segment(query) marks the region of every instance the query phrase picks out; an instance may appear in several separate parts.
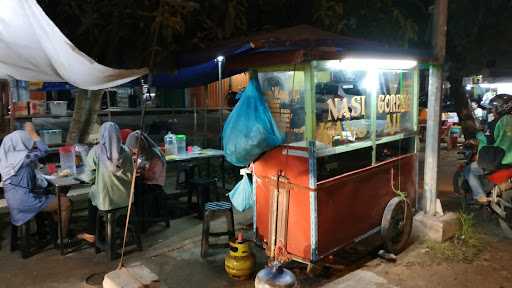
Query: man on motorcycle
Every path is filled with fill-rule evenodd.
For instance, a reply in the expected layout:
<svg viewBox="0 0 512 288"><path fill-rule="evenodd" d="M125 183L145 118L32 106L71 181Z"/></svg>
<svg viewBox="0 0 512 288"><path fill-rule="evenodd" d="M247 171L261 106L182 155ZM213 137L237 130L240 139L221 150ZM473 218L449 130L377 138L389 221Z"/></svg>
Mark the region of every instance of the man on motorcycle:
<svg viewBox="0 0 512 288"><path fill-rule="evenodd" d="M498 94L489 103L490 114L492 118L488 124L486 129L486 133L478 132L476 136L479 142L478 151L480 152L481 148L485 146L493 146L502 148L505 152L505 154L501 161L502 165L512 165L512 115L509 114L512 112L512 95L506 94ZM484 187L485 183L483 183L482 175L484 175L484 171L478 165L476 161L464 169L464 174L472 191L473 198L481 204L487 204L490 200L487 196Z"/></svg>

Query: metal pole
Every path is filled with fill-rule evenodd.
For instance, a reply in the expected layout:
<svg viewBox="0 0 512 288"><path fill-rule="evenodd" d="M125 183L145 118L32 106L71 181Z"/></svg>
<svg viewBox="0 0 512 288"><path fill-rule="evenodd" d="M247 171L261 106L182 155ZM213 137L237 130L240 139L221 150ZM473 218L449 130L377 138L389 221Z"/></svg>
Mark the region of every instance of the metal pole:
<svg viewBox="0 0 512 288"><path fill-rule="evenodd" d="M436 211L437 189L437 173L439 154L439 129L441 109L442 79L442 66L438 65L433 65L430 67L429 78L428 109L425 153L424 184L424 208L426 213L430 215L434 215Z"/></svg>
<svg viewBox="0 0 512 288"><path fill-rule="evenodd" d="M218 96L220 100L220 106L223 106L223 100L221 96L222 92L222 59L224 59L219 57L217 58L218 68ZM220 115L219 116L219 135L221 135L222 131L222 108L219 108ZM219 138L219 146L222 144L220 139L222 138L220 136Z"/></svg>
<svg viewBox="0 0 512 288"><path fill-rule="evenodd" d="M110 93L110 89L108 89L106 90L107 96L107 107L108 117L108 121L111 122L112 120L111 113L111 109L110 100L111 102ZM90 100L90 96L89 94L89 98ZM90 95L90 90L89 93Z"/></svg>
<svg viewBox="0 0 512 288"><path fill-rule="evenodd" d="M448 4L448 0L436 0L434 13L435 27L433 38L434 60L435 64L430 66L429 80L427 125L425 153L424 192L424 211L429 215L435 215L436 211L437 189L437 175L439 152L439 131L441 108L442 87L443 77L442 72L445 53L446 39L447 8Z"/></svg>

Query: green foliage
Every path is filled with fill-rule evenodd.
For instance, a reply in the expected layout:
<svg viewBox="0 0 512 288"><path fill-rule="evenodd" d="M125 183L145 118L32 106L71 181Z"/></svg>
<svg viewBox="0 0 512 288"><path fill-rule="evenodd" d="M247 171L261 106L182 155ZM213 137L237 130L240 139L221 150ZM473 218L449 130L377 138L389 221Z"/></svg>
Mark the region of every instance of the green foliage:
<svg viewBox="0 0 512 288"><path fill-rule="evenodd" d="M117 67L138 67L151 64L151 59L160 66L156 68L169 71L173 69L174 55L179 52L196 50L219 41L243 36L251 32L286 27L301 24L311 24L327 31L407 46L411 42L418 38L418 19L409 15L410 11L420 10L422 15L424 7L419 4L419 0L398 1L394 0L318 0L306 1L284 0L139 0L38 0L48 15L71 41L87 54L102 64Z"/></svg>
<svg viewBox="0 0 512 288"><path fill-rule="evenodd" d="M361 37L385 43L407 47L411 42L415 42L419 39L418 35L419 27L424 27L425 23L428 18L427 9L421 1L411 0L404 1L382 0L344 0L344 9L343 32L349 35L357 37Z"/></svg>
<svg viewBox="0 0 512 288"><path fill-rule="evenodd" d="M233 0L223 1L219 0L205 1L167 0L113 0L109 1L95 0L63 0L47 1L39 0L40 3L48 15L71 41L87 54L101 63L112 66L124 66L137 67L150 64L150 59L154 57L154 63L160 63L165 70L172 70L172 60L175 53L179 51L199 48L216 41L242 35L246 32L246 18L247 0Z"/></svg>
<svg viewBox="0 0 512 288"><path fill-rule="evenodd" d="M314 17L313 19L316 25L320 28L324 30L329 31L336 33L340 33L343 29L343 1L335 0L316 0L315 5Z"/></svg>

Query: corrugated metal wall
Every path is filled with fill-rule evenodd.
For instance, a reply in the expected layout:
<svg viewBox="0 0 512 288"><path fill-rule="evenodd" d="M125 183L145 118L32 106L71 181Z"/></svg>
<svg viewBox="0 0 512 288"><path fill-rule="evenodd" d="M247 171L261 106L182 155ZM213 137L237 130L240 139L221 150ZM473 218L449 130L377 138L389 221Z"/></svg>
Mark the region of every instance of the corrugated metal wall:
<svg viewBox="0 0 512 288"><path fill-rule="evenodd" d="M222 88L220 96L218 90L219 81L210 84L206 86L193 87L189 89L190 104L193 108L195 102L196 107L200 108L207 107L211 108L222 107L226 106L225 100L225 96L230 90L235 91L239 91L247 85L249 78L249 73L242 73L222 80Z"/></svg>

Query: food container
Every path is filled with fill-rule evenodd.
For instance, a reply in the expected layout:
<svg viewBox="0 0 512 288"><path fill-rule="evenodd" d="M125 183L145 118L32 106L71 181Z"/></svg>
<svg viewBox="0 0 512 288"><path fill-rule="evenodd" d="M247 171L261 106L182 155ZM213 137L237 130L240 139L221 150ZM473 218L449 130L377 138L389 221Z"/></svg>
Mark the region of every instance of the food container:
<svg viewBox="0 0 512 288"><path fill-rule="evenodd" d="M176 139L177 153L178 155L182 155L186 154L186 136L181 134L180 135L176 135Z"/></svg>
<svg viewBox="0 0 512 288"><path fill-rule="evenodd" d="M40 131L40 136L44 143L48 145L58 145L62 144L63 140L63 131L59 129L55 129L57 130L44 130Z"/></svg>
<svg viewBox="0 0 512 288"><path fill-rule="evenodd" d="M164 137L165 151L165 155L176 155L178 154L177 150L176 135L175 135L170 132Z"/></svg>
<svg viewBox="0 0 512 288"><path fill-rule="evenodd" d="M30 114L33 115L42 115L46 114L46 102L42 101L31 101L29 102Z"/></svg>
<svg viewBox="0 0 512 288"><path fill-rule="evenodd" d="M49 102L50 113L53 115L66 115L67 113L67 101L49 101L48 104Z"/></svg>
<svg viewBox="0 0 512 288"><path fill-rule="evenodd" d="M76 175L75 153L75 149L74 146L64 146L59 148L60 164L61 168L60 173L64 175Z"/></svg>
<svg viewBox="0 0 512 288"><path fill-rule="evenodd" d="M41 101L46 101L46 93L41 91L30 91L30 100Z"/></svg>
<svg viewBox="0 0 512 288"><path fill-rule="evenodd" d="M20 101L22 102L17 102L13 103L13 108L11 111L15 112L15 115L18 116L27 116L28 114L28 105L26 101Z"/></svg>

